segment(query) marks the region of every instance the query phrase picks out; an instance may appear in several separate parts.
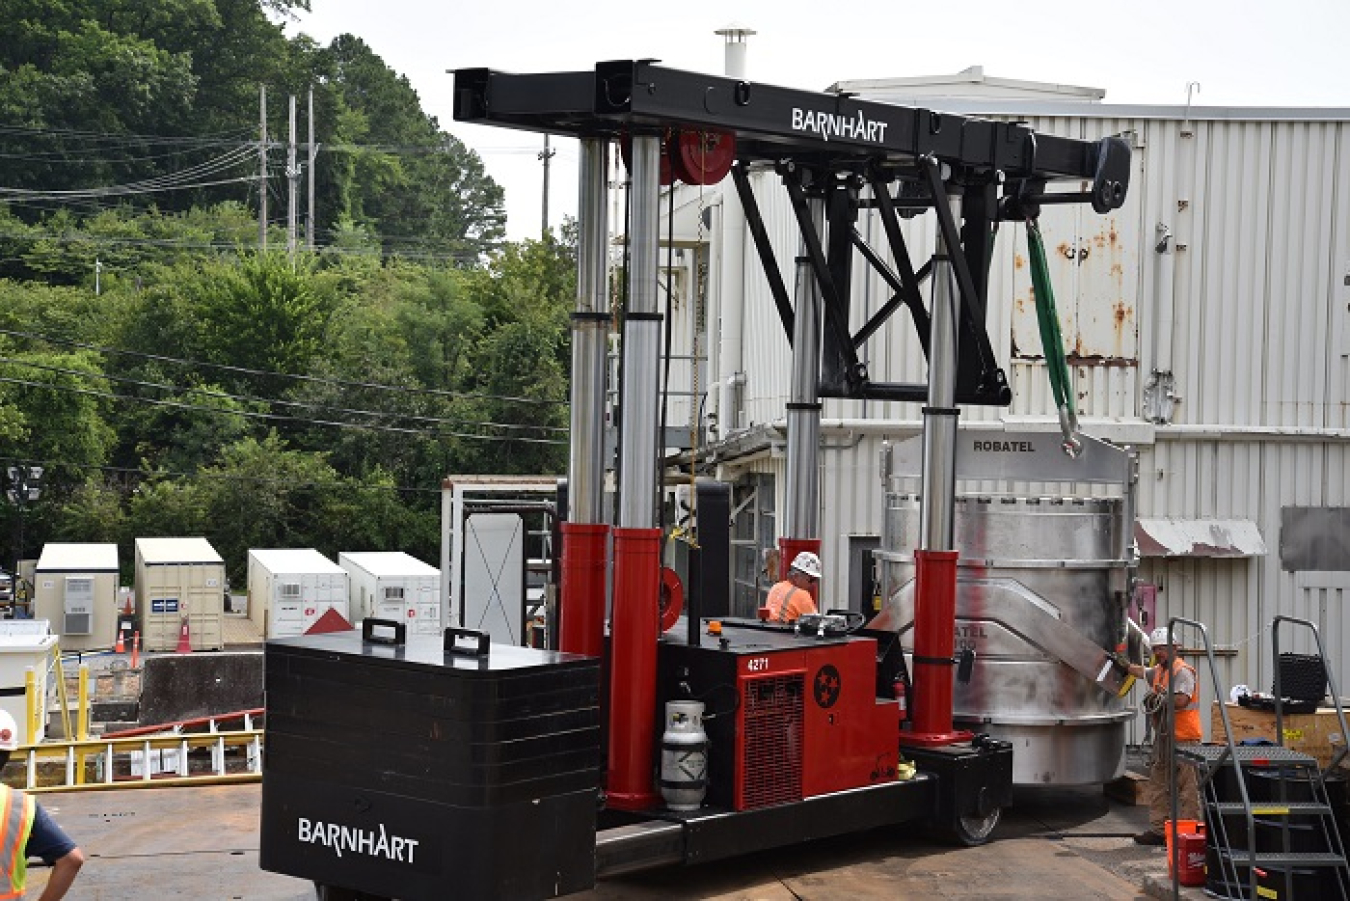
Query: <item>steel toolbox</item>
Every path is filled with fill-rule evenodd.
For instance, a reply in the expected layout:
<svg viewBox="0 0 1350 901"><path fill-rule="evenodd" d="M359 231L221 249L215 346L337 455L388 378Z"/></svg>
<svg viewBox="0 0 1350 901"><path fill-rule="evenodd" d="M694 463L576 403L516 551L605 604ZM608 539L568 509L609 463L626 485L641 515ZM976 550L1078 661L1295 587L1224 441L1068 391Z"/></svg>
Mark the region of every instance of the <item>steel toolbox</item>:
<svg viewBox="0 0 1350 901"><path fill-rule="evenodd" d="M450 629L443 639L406 635L402 625L367 619L362 630L267 642L265 656L265 681L268 722L262 794L262 868L330 885L407 899L475 898L520 899L555 897L592 886L599 767L599 662L593 658L486 643L485 635Z"/></svg>

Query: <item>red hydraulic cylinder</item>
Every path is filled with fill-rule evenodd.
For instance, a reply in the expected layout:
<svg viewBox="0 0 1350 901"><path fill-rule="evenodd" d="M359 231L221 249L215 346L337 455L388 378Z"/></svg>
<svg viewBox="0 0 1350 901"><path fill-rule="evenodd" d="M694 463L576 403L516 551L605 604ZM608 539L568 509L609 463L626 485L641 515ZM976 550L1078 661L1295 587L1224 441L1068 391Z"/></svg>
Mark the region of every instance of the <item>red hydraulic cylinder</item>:
<svg viewBox="0 0 1350 901"><path fill-rule="evenodd" d="M789 568L797 555L803 552L811 552L819 556L821 545L820 539L807 539L779 538L780 555L779 580L785 579ZM819 583L815 583L810 590L813 599L819 607Z"/></svg>
<svg viewBox="0 0 1350 901"><path fill-rule="evenodd" d="M560 527L562 538L560 626L559 645L561 651L599 657L603 655L609 525L562 523Z"/></svg>
<svg viewBox="0 0 1350 901"><path fill-rule="evenodd" d="M927 746L945 745L972 739L971 732L953 730L953 710L955 626L958 551L916 551L915 608L913 666L912 730L901 733L901 744Z"/></svg>
<svg viewBox="0 0 1350 901"><path fill-rule="evenodd" d="M614 602L611 620L609 767L607 782L608 806L622 810L644 810L655 806L661 801L654 789L654 752L657 717L656 705L657 641L661 631L659 605L661 530L652 528L614 528Z"/></svg>

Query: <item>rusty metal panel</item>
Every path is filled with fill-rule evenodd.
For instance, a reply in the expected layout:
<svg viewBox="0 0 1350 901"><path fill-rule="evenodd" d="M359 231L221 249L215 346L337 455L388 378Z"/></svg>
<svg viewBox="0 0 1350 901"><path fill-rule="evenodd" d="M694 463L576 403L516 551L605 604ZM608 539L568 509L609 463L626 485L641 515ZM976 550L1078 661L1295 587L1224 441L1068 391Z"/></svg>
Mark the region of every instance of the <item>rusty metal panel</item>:
<svg viewBox="0 0 1350 901"><path fill-rule="evenodd" d="M1040 221L1060 323L1070 359L1083 362L1114 361L1126 366L1137 363L1139 354L1139 292L1140 258L1143 247L1141 213L1146 192L1145 154L1135 151L1130 193L1124 208L1104 217L1078 205L1043 208ZM1041 359L1044 355L1037 323L1025 229L1008 224L1003 227L1013 232L1009 294L1013 299L1012 336L1014 356ZM1074 119L1058 118L1032 119L1033 130L1091 139L1140 127L1118 120L1089 117Z"/></svg>

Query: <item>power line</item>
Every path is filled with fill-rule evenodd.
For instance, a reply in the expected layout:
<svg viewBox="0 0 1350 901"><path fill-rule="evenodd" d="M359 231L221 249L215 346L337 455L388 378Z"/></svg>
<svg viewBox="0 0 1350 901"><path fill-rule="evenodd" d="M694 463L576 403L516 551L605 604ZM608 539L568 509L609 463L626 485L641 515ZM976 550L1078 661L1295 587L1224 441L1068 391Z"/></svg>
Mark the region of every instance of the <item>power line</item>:
<svg viewBox="0 0 1350 901"><path fill-rule="evenodd" d="M35 193L31 194L21 193L8 196L19 196L26 200L39 200L51 202L66 202L91 198L137 196L145 194L182 190L188 190L257 181L259 176L253 175L227 179L188 183L178 183L132 189L128 186L116 186L103 190L79 193ZM0 188L0 194L11 191L20 191L23 189L12 189Z"/></svg>
<svg viewBox="0 0 1350 901"><path fill-rule="evenodd" d="M75 138L99 142L159 144L166 145L231 146L251 134L251 129L240 129L203 136L150 135L127 132L104 132L84 130L5 125L0 125L0 135Z"/></svg>
<svg viewBox="0 0 1350 901"><path fill-rule="evenodd" d="M251 129L223 134L220 138L181 136L157 136L129 133L90 132L73 130L28 128L16 126L0 126L0 135L77 138L105 144L109 143L211 147L224 147L233 146L251 134ZM426 143L410 144L392 144L343 142L323 145L324 152L378 152L396 155L426 155L447 154L454 151L438 138L449 137L465 149L475 153L480 152L449 132L440 131ZM268 150L285 148L287 142L269 139L265 145ZM491 152L515 152L518 148L503 146L486 148ZM256 153L259 141L253 140L249 146ZM235 135L232 141L228 135Z"/></svg>
<svg viewBox="0 0 1350 901"><path fill-rule="evenodd" d="M215 148L177 148L158 153L136 156L84 156L81 151L75 151L67 147L61 149L46 151L29 151L21 153L10 153L0 152L0 158L49 165L94 165L111 164L126 165L156 161L179 157L198 150ZM101 147L89 152L101 153L114 150L114 147ZM236 146L238 141L221 142L220 146ZM136 142L125 142L129 145Z"/></svg>
<svg viewBox="0 0 1350 901"><path fill-rule="evenodd" d="M223 241L193 242L175 239L123 238L89 235L70 235L45 232L0 232L0 239L37 241L41 240L67 244L161 247L184 250L240 250L247 242L228 243ZM440 252L410 250L396 247L386 252L381 245L368 248L344 247L331 244L316 245L316 253L341 256L382 258L386 256L437 262L463 262L476 260L479 254L473 250ZM30 206L36 209L46 209L38 204L9 201L10 206ZM281 224L281 219L271 219L268 226ZM258 177L252 176L238 181L256 181ZM88 206L96 201L75 201ZM94 207L97 211L108 207ZM377 238L382 244L384 239Z"/></svg>
<svg viewBox="0 0 1350 901"><path fill-rule="evenodd" d="M190 189L259 180L260 176L254 175L223 180L197 181L223 172L246 161L251 163L252 148L240 147L230 153L181 170L131 183L76 189L47 191L21 188L0 187L0 198L58 200L131 196L174 190Z"/></svg>
<svg viewBox="0 0 1350 901"><path fill-rule="evenodd" d="M222 474L203 470L192 472L165 470L151 470L133 467L119 467L70 461L35 460L30 457L0 457L0 461L11 463L36 464L50 468L58 466L77 469L156 477L181 478L199 478L296 488L334 488L346 490L354 487L359 490L380 491L390 490L405 493L441 493L439 489L399 486L372 485L364 482L353 484L304 482Z"/></svg>
<svg viewBox="0 0 1350 901"><path fill-rule="evenodd" d="M474 420L455 420L439 417L429 417L415 414L347 408L315 402L291 401L248 395L238 395L222 391L214 391L202 388L183 387L139 380L130 378L48 365L17 358L0 356L0 362L13 364L56 373L97 378L112 382L172 392L179 392L246 402L254 402L279 406L329 410L344 414L403 419L437 425L476 426L516 430L529 430L567 433L568 428L555 426L513 424Z"/></svg>
<svg viewBox="0 0 1350 901"><path fill-rule="evenodd" d="M282 378L347 388L384 390L453 398L496 400L516 403L546 405L566 405L570 402L469 392L458 392L429 388L397 386L294 374L177 358L98 345L24 331L0 328L0 335L38 340L57 345L76 347L101 353L128 356L179 365L211 368L239 374L272 378Z"/></svg>
<svg viewBox="0 0 1350 901"><path fill-rule="evenodd" d="M383 432L412 435L427 438L460 438L474 440L515 442L567 446L567 441L517 436L505 436L483 435L442 430L429 435L424 431L394 426L385 426L314 419L306 419L253 411L234 411L180 402L137 397L0 376L0 382L28 387L85 395L105 399L205 412L217 415L235 416L272 421L288 422L373 432ZM102 377L93 373L84 373L85 377L96 379Z"/></svg>

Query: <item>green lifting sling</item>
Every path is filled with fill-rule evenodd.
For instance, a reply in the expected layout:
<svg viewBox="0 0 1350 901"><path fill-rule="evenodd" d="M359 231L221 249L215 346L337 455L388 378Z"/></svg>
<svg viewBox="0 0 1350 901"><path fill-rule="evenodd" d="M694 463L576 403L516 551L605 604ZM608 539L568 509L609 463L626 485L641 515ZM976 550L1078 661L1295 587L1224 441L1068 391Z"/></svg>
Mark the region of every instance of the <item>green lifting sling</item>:
<svg viewBox="0 0 1350 901"><path fill-rule="evenodd" d="M1029 254L1036 312L1049 376L1063 436L1063 450L1072 457L1081 452L1081 442L1077 439L1078 423L1074 405L1073 392L1042 236L1035 220L1027 219Z"/></svg>

